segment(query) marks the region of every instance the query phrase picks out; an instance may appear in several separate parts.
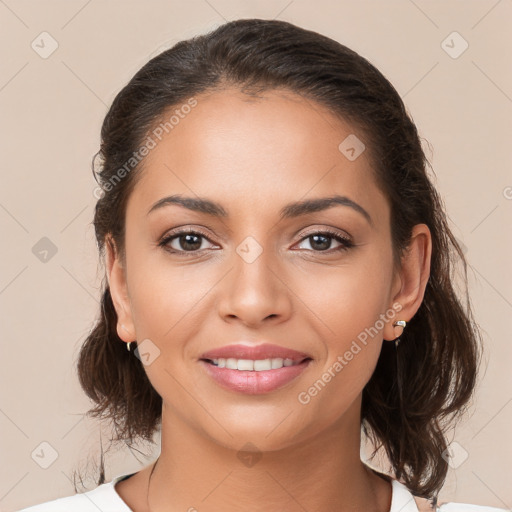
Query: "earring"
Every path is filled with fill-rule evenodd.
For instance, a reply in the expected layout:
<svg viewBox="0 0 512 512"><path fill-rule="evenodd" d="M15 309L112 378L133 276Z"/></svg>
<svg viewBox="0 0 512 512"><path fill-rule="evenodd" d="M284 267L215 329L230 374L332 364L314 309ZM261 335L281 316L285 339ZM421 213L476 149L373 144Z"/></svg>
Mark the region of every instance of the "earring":
<svg viewBox="0 0 512 512"><path fill-rule="evenodd" d="M404 329L407 323L405 320L399 320L392 325L395 326L400 326ZM394 341L395 347L399 347L398 346L401 340L399 335Z"/></svg>
<svg viewBox="0 0 512 512"><path fill-rule="evenodd" d="M130 353L130 347L131 343L135 343L135 341L131 341L133 342L127 342L127 349Z"/></svg>

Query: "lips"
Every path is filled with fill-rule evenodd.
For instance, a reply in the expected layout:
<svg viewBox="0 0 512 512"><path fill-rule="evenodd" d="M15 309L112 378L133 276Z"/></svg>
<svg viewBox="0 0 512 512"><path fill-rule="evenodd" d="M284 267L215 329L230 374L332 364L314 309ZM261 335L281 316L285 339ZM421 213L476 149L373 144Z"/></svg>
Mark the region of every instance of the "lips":
<svg viewBox="0 0 512 512"><path fill-rule="evenodd" d="M212 361L213 359L226 358L257 360L273 359L274 358L290 359L295 363L299 363L307 359L312 359L309 354L280 346L272 344L265 343L257 345L248 345L239 343L222 347L208 351L200 356L200 360Z"/></svg>
<svg viewBox="0 0 512 512"><path fill-rule="evenodd" d="M293 366L284 366L278 369L274 369L263 371L244 371L219 367L202 360L199 363L207 375L221 387L232 392L250 395L254 395L270 393L278 390L298 379L301 374L307 370L312 361L310 358L300 363Z"/></svg>

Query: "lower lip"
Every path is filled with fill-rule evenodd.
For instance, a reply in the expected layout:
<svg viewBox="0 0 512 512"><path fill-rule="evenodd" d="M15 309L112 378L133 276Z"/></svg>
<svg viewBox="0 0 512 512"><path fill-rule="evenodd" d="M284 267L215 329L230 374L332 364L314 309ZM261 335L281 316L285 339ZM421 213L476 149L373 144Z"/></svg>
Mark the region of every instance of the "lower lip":
<svg viewBox="0 0 512 512"><path fill-rule="evenodd" d="M208 374L218 383L223 387L230 390L247 394L261 394L273 391L285 385L300 375L308 366L312 359L308 359L297 365L287 366L277 369L258 371L236 370L216 366L204 360L199 361L205 368Z"/></svg>

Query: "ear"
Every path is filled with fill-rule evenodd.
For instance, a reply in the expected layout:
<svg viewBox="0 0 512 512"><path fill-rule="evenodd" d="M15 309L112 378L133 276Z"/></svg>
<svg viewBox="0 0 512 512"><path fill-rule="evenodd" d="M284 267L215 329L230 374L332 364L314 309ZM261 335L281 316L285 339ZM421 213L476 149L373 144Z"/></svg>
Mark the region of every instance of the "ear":
<svg viewBox="0 0 512 512"><path fill-rule="evenodd" d="M409 321L415 315L423 300L426 287L430 274L430 268L432 245L430 230L426 224L418 224L413 227L410 243L402 258L400 269L394 280L392 295L392 304L398 303L403 307L391 321L386 323L383 333L384 340L394 340L402 334L403 327L392 325L395 321L402 320Z"/></svg>
<svg viewBox="0 0 512 512"><path fill-rule="evenodd" d="M131 306L128 294L126 279L126 273L114 241L110 235L107 235L105 244L106 250L106 267L109 286L112 299L117 315L117 332L119 337L126 342L136 341L135 329L132 317Z"/></svg>

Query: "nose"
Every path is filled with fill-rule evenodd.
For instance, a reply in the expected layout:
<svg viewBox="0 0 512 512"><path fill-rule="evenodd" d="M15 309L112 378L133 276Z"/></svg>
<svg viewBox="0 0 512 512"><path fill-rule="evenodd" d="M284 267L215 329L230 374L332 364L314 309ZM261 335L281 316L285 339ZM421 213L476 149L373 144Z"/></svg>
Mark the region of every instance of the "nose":
<svg viewBox="0 0 512 512"><path fill-rule="evenodd" d="M292 310L292 293L276 258L272 258L269 252L264 251L253 261L245 259L238 254L233 256L233 267L223 283L219 305L219 313L225 321L231 322L237 319L245 325L252 328L262 326L264 322L280 323L289 318Z"/></svg>

